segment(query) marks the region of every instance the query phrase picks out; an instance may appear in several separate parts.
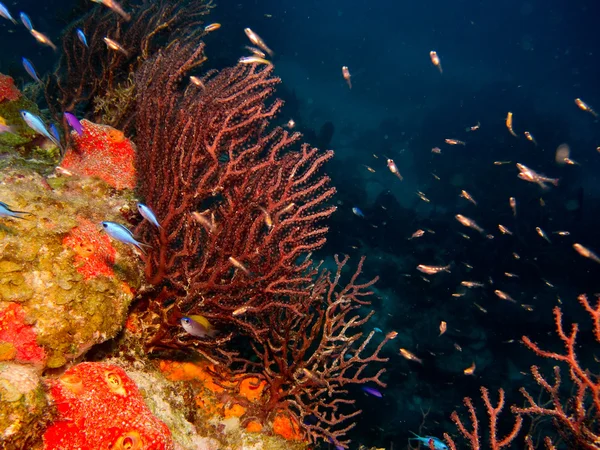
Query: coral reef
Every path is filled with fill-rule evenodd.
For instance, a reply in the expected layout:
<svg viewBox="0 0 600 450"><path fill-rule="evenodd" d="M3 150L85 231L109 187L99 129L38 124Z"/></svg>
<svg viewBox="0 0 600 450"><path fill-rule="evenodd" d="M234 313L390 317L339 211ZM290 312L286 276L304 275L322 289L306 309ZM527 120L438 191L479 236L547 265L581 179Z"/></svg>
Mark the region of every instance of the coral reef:
<svg viewBox="0 0 600 450"><path fill-rule="evenodd" d="M14 101L20 98L21 94L19 90L15 87L14 81L11 77L0 73L0 102Z"/></svg>
<svg viewBox="0 0 600 450"><path fill-rule="evenodd" d="M122 90L131 74L145 61L153 56L158 49L179 40L196 41L203 33L203 19L213 7L210 1L195 0L180 9L180 2L173 0L136 0L127 3L126 7L132 19L127 22L107 8L99 6L68 26L63 32L61 58L52 76L46 78L45 93L47 102L56 121L62 118L62 111L91 110L94 102L100 102L105 106L98 110L103 114L93 119L126 131L132 126L134 98L133 90ZM107 36L118 36L118 41L127 51L130 56L107 49L103 39ZM76 28L81 29L86 34L89 47L83 46L77 37ZM125 95L116 95L117 91ZM64 130L67 135L66 122Z"/></svg>
<svg viewBox="0 0 600 450"><path fill-rule="evenodd" d="M149 411L135 384L120 367L102 363L81 363L69 369L58 379L46 381L51 396L58 410L58 417L47 429L43 437L45 450L64 450L85 448L94 443L95 448L161 450L169 450L174 448L169 428Z"/></svg>
<svg viewBox="0 0 600 450"><path fill-rule="evenodd" d="M12 168L0 171L0 200L19 210L30 213L23 219L2 219L0 223L0 252L2 256L0 267L0 309L19 302L19 315L37 337L37 344L44 349L47 356L46 363L47 367L59 367L83 353L91 346L115 336L122 327L135 288L139 286L140 278L135 254L129 249L119 244L115 246L91 226L103 220L120 220L121 210L128 202L125 197L109 196L104 182L74 177L45 179L38 174L27 169ZM105 259L106 255L113 255L115 265Z"/></svg>
<svg viewBox="0 0 600 450"><path fill-rule="evenodd" d="M43 365L46 359L46 355L43 349L37 343L37 337L32 325L25 322L25 313L21 305L17 303L9 303L4 305L4 309L0 311L0 361L13 361L21 363L31 363L37 365ZM0 261L0 272L5 273L19 268L19 266L9 261Z"/></svg>
<svg viewBox="0 0 600 450"><path fill-rule="evenodd" d="M61 167L79 175L97 177L116 189L134 188L136 183L135 169L133 165L135 150L134 144L120 131L109 126L96 124L84 119L81 123L84 133L80 136L75 131L71 132L71 143L61 163Z"/></svg>
<svg viewBox="0 0 600 450"><path fill-rule="evenodd" d="M53 412L49 409L45 391L36 368L30 365L23 365L15 363L0 362L0 447L5 449L18 448L34 448L35 444L39 442L42 434L47 424L53 417Z"/></svg>

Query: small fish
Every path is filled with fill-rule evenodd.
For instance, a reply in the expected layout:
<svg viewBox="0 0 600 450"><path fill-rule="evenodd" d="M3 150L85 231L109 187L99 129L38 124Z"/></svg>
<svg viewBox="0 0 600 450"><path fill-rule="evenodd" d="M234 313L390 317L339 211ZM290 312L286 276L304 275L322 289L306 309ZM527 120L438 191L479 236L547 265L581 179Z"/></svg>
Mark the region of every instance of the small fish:
<svg viewBox="0 0 600 450"><path fill-rule="evenodd" d="M0 217L8 217L15 218L24 219L23 215L26 215L31 214L27 212L12 210L10 206L3 202L0 202Z"/></svg>
<svg viewBox="0 0 600 450"><path fill-rule="evenodd" d="M426 436L422 437L411 431L411 433L416 437L412 438L409 438L409 440L415 440L423 443L423 447L426 448L436 450L448 450L447 445L441 440L435 437L431 436Z"/></svg>
<svg viewBox="0 0 600 450"><path fill-rule="evenodd" d="M465 128L467 132L472 132L478 130L480 127L480 122L477 122L477 124L473 126Z"/></svg>
<svg viewBox="0 0 600 450"><path fill-rule="evenodd" d="M512 136L517 137L519 136L514 132L513 127L513 114L512 112L508 112L505 123L506 123L506 126Z"/></svg>
<svg viewBox="0 0 600 450"><path fill-rule="evenodd" d="M408 360L416 362L423 365L423 361L415 355L409 351L403 348L400 348L399 351L401 356Z"/></svg>
<svg viewBox="0 0 600 450"><path fill-rule="evenodd" d="M120 44L113 40L107 37L104 37L103 39L107 46L111 49L122 53L126 56L127 56L128 58L129 54Z"/></svg>
<svg viewBox="0 0 600 450"><path fill-rule="evenodd" d="M348 85L349 89L351 89L352 88L351 77L349 70L349 69L347 66L343 66L342 69L342 73L343 77L346 81Z"/></svg>
<svg viewBox="0 0 600 450"><path fill-rule="evenodd" d="M272 62L254 55L250 56L242 57L238 60L239 63L244 64L259 64L272 65Z"/></svg>
<svg viewBox="0 0 600 450"><path fill-rule="evenodd" d="M204 30L206 33L214 31L222 27L220 23L212 23L206 26L205 26Z"/></svg>
<svg viewBox="0 0 600 450"><path fill-rule="evenodd" d="M377 327L375 327L374 326L373 331L380 333L383 333L382 329Z"/></svg>
<svg viewBox="0 0 600 450"><path fill-rule="evenodd" d="M142 203L137 203L137 206L138 210L143 217L159 229L162 228L157 219L154 213L151 208L146 205Z"/></svg>
<svg viewBox="0 0 600 450"><path fill-rule="evenodd" d="M69 112L64 112L64 117L71 128L80 136L82 136L84 132L82 126L80 122L75 115Z"/></svg>
<svg viewBox="0 0 600 450"><path fill-rule="evenodd" d="M49 127L49 130L53 137L59 142L60 142L60 135L56 126L54 125L56 124L51 123Z"/></svg>
<svg viewBox="0 0 600 450"><path fill-rule="evenodd" d="M238 308L232 312L232 316L237 317L237 316L245 314L247 312L252 309L252 308L248 306L244 306L239 308Z"/></svg>
<svg viewBox="0 0 600 450"><path fill-rule="evenodd" d="M445 142L450 145L461 145L465 146L466 144L465 142L460 140L454 139L445 139Z"/></svg>
<svg viewBox="0 0 600 450"><path fill-rule="evenodd" d="M101 4L107 7L112 10L116 13L120 15L125 21L129 21L131 18L131 16L123 10L121 6L114 0L92 0L93 2Z"/></svg>
<svg viewBox="0 0 600 450"><path fill-rule="evenodd" d="M199 87L204 88L205 86L201 79L199 77L195 76L190 76L190 81L195 85Z"/></svg>
<svg viewBox="0 0 600 450"><path fill-rule="evenodd" d="M540 227L536 227L535 229L538 235L551 244L552 243L546 233Z"/></svg>
<svg viewBox="0 0 600 450"><path fill-rule="evenodd" d="M524 134L527 140L528 140L534 144L536 146L538 145L537 142L531 133L527 131L525 131Z"/></svg>
<svg viewBox="0 0 600 450"><path fill-rule="evenodd" d="M457 221L459 221L463 226L471 228L483 234L485 231L473 220L458 213L455 217Z"/></svg>
<svg viewBox="0 0 600 450"><path fill-rule="evenodd" d="M560 236L569 236L570 234L570 232L568 231L554 231L553 234L556 234Z"/></svg>
<svg viewBox="0 0 600 450"><path fill-rule="evenodd" d="M474 199L467 191L463 190L462 189L460 196L460 197L464 198L472 203L476 206L477 206L477 202Z"/></svg>
<svg viewBox="0 0 600 450"><path fill-rule="evenodd" d="M37 73L31 61L24 57L22 59L23 68L24 67L26 71L36 82L41 83L43 83L42 82Z"/></svg>
<svg viewBox="0 0 600 450"><path fill-rule="evenodd" d="M266 59L267 56L266 53L259 49L253 46L245 46L243 47L250 51L253 55Z"/></svg>
<svg viewBox="0 0 600 450"><path fill-rule="evenodd" d="M517 205L515 197L510 197L509 200L509 204L513 213L513 216L516 217L517 213L517 208L516 210Z"/></svg>
<svg viewBox="0 0 600 450"><path fill-rule="evenodd" d="M214 221L214 216L211 215L211 219L209 219L203 215L209 210L206 211L202 213L196 212L192 212L191 215L194 220L207 229L207 230L210 234L216 230L216 225Z"/></svg>
<svg viewBox="0 0 600 450"><path fill-rule="evenodd" d="M500 299L509 301L515 303L517 303L510 295L500 290L495 290L494 292L496 296L498 296Z"/></svg>
<svg viewBox="0 0 600 450"><path fill-rule="evenodd" d="M439 147L435 147L431 149L431 152L435 154L441 154L442 152L440 148Z"/></svg>
<svg viewBox="0 0 600 450"><path fill-rule="evenodd" d="M368 394L382 399L383 395L381 392L374 388L367 386L361 386L361 388L364 392Z"/></svg>
<svg viewBox="0 0 600 450"><path fill-rule="evenodd" d="M11 21L15 24L17 24L17 22L12 16L5 5L4 4L0 2L0 16L6 19Z"/></svg>
<svg viewBox="0 0 600 450"><path fill-rule="evenodd" d="M258 35L249 28L245 28L244 31L247 36L252 43L256 46L263 50L269 55L272 57L274 54L273 52Z"/></svg>
<svg viewBox="0 0 600 450"><path fill-rule="evenodd" d="M512 163L512 161L494 161L494 165L501 166L499 165L504 165Z"/></svg>
<svg viewBox="0 0 600 450"><path fill-rule="evenodd" d="M598 114L584 102L579 98L576 98L574 101L577 106L583 111L588 112L594 116L594 117L598 117Z"/></svg>
<svg viewBox="0 0 600 450"><path fill-rule="evenodd" d="M461 285L464 286L468 288L473 288L482 287L486 286L484 284L480 282L470 281L463 281L462 280Z"/></svg>
<svg viewBox="0 0 600 450"><path fill-rule="evenodd" d="M504 272L504 275L509 278L518 278L518 275L517 275L513 273L508 272Z"/></svg>
<svg viewBox="0 0 600 450"><path fill-rule="evenodd" d="M249 274L249 270L240 262L236 259L232 257L229 257L228 259L233 266L241 270L248 275Z"/></svg>
<svg viewBox="0 0 600 450"><path fill-rule="evenodd" d="M180 322L185 331L189 334L196 337L214 337L214 331L211 325L207 319L203 316L199 315L191 315L180 318Z"/></svg>
<svg viewBox="0 0 600 450"><path fill-rule="evenodd" d="M422 237L424 235L425 231L421 229L420 229L416 231L415 231L408 240L412 240L413 239Z"/></svg>
<svg viewBox="0 0 600 450"><path fill-rule="evenodd" d="M420 191L417 191L416 193L418 197L422 200L427 203L429 203L431 202L430 199L428 199L424 193Z"/></svg>
<svg viewBox="0 0 600 450"><path fill-rule="evenodd" d="M466 375L473 375L475 371L476 367L475 361L474 363L473 361L472 365L462 371Z"/></svg>
<svg viewBox="0 0 600 450"><path fill-rule="evenodd" d="M77 36L81 43L86 47L88 47L87 39L85 34L82 29L77 28L76 31Z"/></svg>
<svg viewBox="0 0 600 450"><path fill-rule="evenodd" d="M353 206L352 211L356 216L363 218L365 217L362 211L357 207L354 207Z"/></svg>
<svg viewBox="0 0 600 450"><path fill-rule="evenodd" d="M447 328L447 324L445 321L441 321L439 327L439 336L441 336L446 332Z"/></svg>
<svg viewBox="0 0 600 450"><path fill-rule="evenodd" d="M144 252L142 246L151 247L135 240L132 233L129 229L122 225L114 222L107 221L103 221L101 224L109 236L125 244L135 245L140 251Z"/></svg>
<svg viewBox="0 0 600 450"><path fill-rule="evenodd" d="M27 125L39 134L43 135L54 143L58 147L62 149L62 147L59 140L49 132L40 117L29 112L25 110L21 110L20 112L23 119Z"/></svg>
<svg viewBox="0 0 600 450"><path fill-rule="evenodd" d="M285 127L289 129L291 129L295 128L296 124L294 120L292 119L291 119L286 123Z"/></svg>
<svg viewBox="0 0 600 450"><path fill-rule="evenodd" d="M446 272L450 273L450 269L451 265L443 266L434 266L422 265L418 265L417 268L420 272L430 275L437 274L442 272Z"/></svg>
<svg viewBox="0 0 600 450"><path fill-rule="evenodd" d="M54 51L57 51L57 48L48 37L34 29L31 29L30 32L37 41L42 44L50 46Z"/></svg>
<svg viewBox="0 0 600 450"><path fill-rule="evenodd" d="M27 14L23 12L20 12L20 18L23 24L27 30L31 32L31 31L33 28L32 22Z"/></svg>
<svg viewBox="0 0 600 450"><path fill-rule="evenodd" d="M430 51L430 58L433 65L438 68L438 69L441 75L443 72L442 67L439 56L438 55L436 51Z"/></svg>
<svg viewBox="0 0 600 450"><path fill-rule="evenodd" d="M403 178L398 169L396 165L392 159L387 159L387 165L391 173L397 176L400 180L401 181L403 181Z"/></svg>
<svg viewBox="0 0 600 450"><path fill-rule="evenodd" d="M513 234L509 229L504 226L500 224L498 224L498 227L501 233L504 234L511 235Z"/></svg>
<svg viewBox="0 0 600 450"><path fill-rule="evenodd" d="M576 244L573 244L573 248L582 256L586 258L588 258L600 264L600 257L599 257L593 252L589 249L578 243L574 243Z"/></svg>
<svg viewBox="0 0 600 450"><path fill-rule="evenodd" d="M520 172L518 176L521 179L530 182L538 184L541 188L545 189L549 188L546 183L550 183L557 187L560 179L546 177L546 176L539 174L526 166L522 164L518 163L516 165Z"/></svg>

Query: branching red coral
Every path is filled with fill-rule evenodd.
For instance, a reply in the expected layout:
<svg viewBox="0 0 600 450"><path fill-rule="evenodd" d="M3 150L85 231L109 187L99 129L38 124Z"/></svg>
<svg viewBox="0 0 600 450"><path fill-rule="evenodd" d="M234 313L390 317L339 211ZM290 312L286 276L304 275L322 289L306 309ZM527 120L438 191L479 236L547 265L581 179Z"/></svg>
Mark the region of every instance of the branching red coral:
<svg viewBox="0 0 600 450"><path fill-rule="evenodd" d="M351 442L343 437L355 424L352 420L362 412L351 407L356 401L348 396L348 385L370 383L385 387L381 377L386 368L372 372L372 363L383 363L389 360L380 356L383 346L390 340L396 337L397 332L389 332L377 345L369 346L374 337L375 330L364 336L361 330L375 312L361 314L361 308L369 305L370 288L377 279L364 283L358 283L364 258L360 262L356 271L345 286L340 284L343 269L348 261L348 256L340 260L336 255L337 270L333 273L323 272L310 291L310 297L297 305L298 310L273 310L263 319L270 330L264 341L252 344L259 361L234 359L241 367L230 381L239 383L246 378L251 377L266 381L267 388L260 403L248 402L244 405L248 411L243 420L263 423L276 418L280 414L290 414L293 422L303 424L304 433L309 441L314 442L319 438L344 448ZM244 316L247 321L255 320L253 316Z"/></svg>
<svg viewBox="0 0 600 450"><path fill-rule="evenodd" d="M558 306L553 309L557 333L565 347L565 353L560 353L543 350L526 336L522 337L524 344L539 356L555 360L563 363L567 366L574 389L570 397L561 392L561 372L558 366L554 366L554 381L550 382L541 373L537 366L532 366L531 371L535 380L550 397L551 405L542 405L537 401L522 387L521 391L527 402L527 406L521 408L517 407L512 408L515 413L552 417L554 425L561 437L571 448L588 449L597 449L600 442L600 381L599 376L582 367L577 358L576 341L579 331L578 323L573 323L569 332L564 329L562 312ZM578 298L579 302L590 315L593 323L593 330L596 342L600 342L600 296L594 308L586 296L582 294ZM552 441L546 437L546 444L551 445Z"/></svg>
<svg viewBox="0 0 600 450"><path fill-rule="evenodd" d="M161 327L150 345L183 347L199 342L185 334L177 324L181 315L200 314L219 325L230 324L255 337L267 330L238 318L235 313L242 306L255 315L267 314L272 309L297 309L290 298L308 298L315 273L310 257L299 258L324 245L327 227L321 223L336 209L326 202L335 192L327 177L319 174L321 166L333 156L332 152L322 152L305 144L298 149L291 148L301 138L298 133L290 133L279 127L269 128L269 123L283 104L278 99L268 106L265 102L280 79L273 77L270 68L240 65L205 77L202 88L187 81L187 73L203 59L203 48L176 44L158 55L141 69L135 81L140 90L136 118L138 141L137 171L148 175L141 178L139 190L143 200L155 211L162 226L160 230L143 223L140 233L151 246L146 263L146 276L150 283L163 288L163 294L153 300L154 309L161 317ZM170 308L165 314L165 300L169 300Z"/></svg>
<svg viewBox="0 0 600 450"><path fill-rule="evenodd" d="M127 22L108 8L100 6L92 9L85 16L69 25L63 33L61 58L53 75L45 79L45 93L47 102L56 121L61 121L63 111L72 111L89 106L88 102L111 97L116 100L116 91L131 88L129 77L140 65L154 54L159 47L179 40L190 41L195 40L203 34L203 19L213 6L210 1L194 0L182 7L181 2L173 0L135 0L123 5L131 16L131 20ZM127 132L132 123L135 98L133 91L127 96L119 96L120 105L115 104L110 125ZM108 49L103 37L109 37L119 42L127 51L128 55ZM87 37L88 47L84 46L77 37L76 28L81 28ZM67 136L68 127L64 122L64 129Z"/></svg>
<svg viewBox="0 0 600 450"><path fill-rule="evenodd" d="M496 406L493 405L489 395L489 391L485 387L481 387L482 398L484 402L489 420L489 448L492 450L499 450L510 445L517 437L522 425L522 417L517 415L511 430L502 438L498 438L498 419L505 403L505 394L503 389L498 389L498 402ZM471 398L467 397L463 401L467 408L472 426L472 431L468 430L456 411L451 414L451 418L463 436L469 443L470 449L475 450L482 449L479 432L479 422L476 409L473 404ZM456 450L457 446L449 434L444 433L444 437L451 450ZM533 448L526 440L526 448L533 450Z"/></svg>

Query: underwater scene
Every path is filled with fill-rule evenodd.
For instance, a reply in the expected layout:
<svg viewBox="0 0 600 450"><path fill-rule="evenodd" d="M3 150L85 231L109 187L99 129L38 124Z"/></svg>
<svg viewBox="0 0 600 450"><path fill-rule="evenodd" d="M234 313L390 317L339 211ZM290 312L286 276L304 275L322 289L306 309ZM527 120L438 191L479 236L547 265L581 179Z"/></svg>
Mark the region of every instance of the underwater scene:
<svg viewBox="0 0 600 450"><path fill-rule="evenodd" d="M597 35L600 4L594 1L380 0L0 0L0 450L311 450L600 449L600 42Z"/></svg>

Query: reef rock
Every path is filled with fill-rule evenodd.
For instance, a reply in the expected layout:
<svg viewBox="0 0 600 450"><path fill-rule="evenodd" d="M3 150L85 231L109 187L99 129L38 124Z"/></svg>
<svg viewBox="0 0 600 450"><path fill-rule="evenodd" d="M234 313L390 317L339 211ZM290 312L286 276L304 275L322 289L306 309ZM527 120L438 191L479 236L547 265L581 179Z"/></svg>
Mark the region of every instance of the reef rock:
<svg viewBox="0 0 600 450"><path fill-rule="evenodd" d="M6 169L0 172L0 200L14 209L30 213L22 219L0 217L0 323L7 324L0 333L0 360L28 363L43 367L56 368L83 354L92 346L112 338L122 329L134 291L140 284L139 258L132 249L110 239L102 230L100 222L106 220L123 221L122 210L128 209L129 199L111 195L104 183L90 179L79 179L75 177L46 179L35 172L24 169Z"/></svg>
<svg viewBox="0 0 600 450"><path fill-rule="evenodd" d="M150 412L135 384L120 367L103 363L81 363L69 369L59 378L46 381L51 396L58 410L59 416L45 432L43 438L45 450L65 450L89 448L120 450L173 450L174 446L168 427Z"/></svg>

